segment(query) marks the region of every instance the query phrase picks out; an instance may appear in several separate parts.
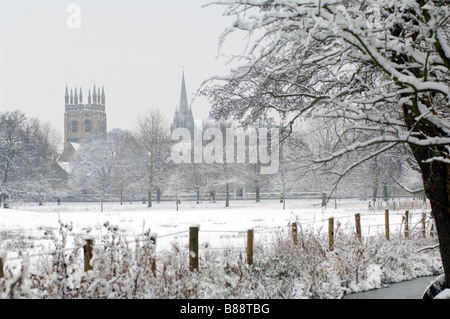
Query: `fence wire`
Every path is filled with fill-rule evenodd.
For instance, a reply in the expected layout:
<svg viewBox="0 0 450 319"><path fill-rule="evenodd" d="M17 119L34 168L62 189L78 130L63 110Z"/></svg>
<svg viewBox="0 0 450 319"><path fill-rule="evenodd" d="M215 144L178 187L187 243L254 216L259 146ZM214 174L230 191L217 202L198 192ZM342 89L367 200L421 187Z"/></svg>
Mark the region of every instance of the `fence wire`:
<svg viewBox="0 0 450 319"><path fill-rule="evenodd" d="M63 249L59 249L38 253L26 254L19 250L19 256L13 257L7 257L3 262L15 261L24 259L25 257L30 258L54 255L64 253L69 251L74 252L86 246L82 245ZM322 224L329 221L329 218L302 222L298 220L289 222L289 225L263 228L253 228L254 234L272 232L278 231L291 228L291 222L297 222L299 227L305 225L318 224ZM199 232L204 233L225 233L246 234L248 230L217 230L209 229L203 230L199 229ZM244 250L248 247L232 246L234 247L227 246L225 247L202 247L201 250ZM181 231L160 235L155 234L156 240L174 237L179 235L188 234L188 230ZM149 240L149 235L139 235L132 239L123 241L128 244L141 242L145 240ZM375 217L384 216L384 213L370 213L361 215L361 219L364 217ZM379 224L361 225L361 228L380 227L384 227L385 223ZM341 220L355 217L355 213L354 215L331 217L335 220ZM334 231L355 230L355 227L342 227L338 226ZM274 244L277 242L273 242L259 243L254 245L254 247L262 247ZM402 220L400 223L389 223L389 226L402 226L406 223ZM410 234L422 220L418 220L409 230ZM404 216L404 213L389 212L390 216ZM100 244L93 244L94 249L95 248L103 247L108 243ZM412 214L410 214L410 222L412 222Z"/></svg>

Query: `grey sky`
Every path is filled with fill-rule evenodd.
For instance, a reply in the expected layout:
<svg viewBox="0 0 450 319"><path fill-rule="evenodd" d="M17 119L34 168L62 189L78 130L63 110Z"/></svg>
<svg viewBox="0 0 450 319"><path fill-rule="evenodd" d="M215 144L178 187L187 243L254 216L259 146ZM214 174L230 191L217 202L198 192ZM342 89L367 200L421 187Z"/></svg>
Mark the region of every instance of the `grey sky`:
<svg viewBox="0 0 450 319"><path fill-rule="evenodd" d="M213 75L226 73L225 58L218 58L218 40L221 33L231 20L222 16L223 7L201 7L209 0L92 0L88 1L34 0L0 0L0 111L20 109L30 116L35 116L46 122L51 122L59 132L63 135L64 99L65 84L70 88L81 87L85 97L94 84L105 87L108 129L116 128L133 129L138 117L151 108L160 108L169 125L179 100L182 72L184 66L188 94L190 99L202 81ZM67 20L71 14L66 11L70 3L80 6L81 27L77 29L67 28ZM192 104L195 119L207 118L210 106L203 97Z"/></svg>

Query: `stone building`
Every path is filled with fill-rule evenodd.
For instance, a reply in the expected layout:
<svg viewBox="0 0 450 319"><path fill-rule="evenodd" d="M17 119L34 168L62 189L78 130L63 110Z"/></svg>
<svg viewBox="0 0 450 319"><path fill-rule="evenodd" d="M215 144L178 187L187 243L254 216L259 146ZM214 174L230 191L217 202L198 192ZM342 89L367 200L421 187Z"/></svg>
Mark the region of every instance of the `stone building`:
<svg viewBox="0 0 450 319"><path fill-rule="evenodd" d="M92 134L105 135L107 132L106 100L104 88L96 88L94 83L93 90L89 89L86 101L81 88L70 89L70 95L67 84L65 90L65 102L64 125L64 149L58 160L59 163L67 163L79 147L81 142Z"/></svg>
<svg viewBox="0 0 450 319"><path fill-rule="evenodd" d="M90 89L87 97L87 101L83 102L83 95L81 87L77 92L77 88L70 90L70 94L67 86L66 85L65 98L64 133L64 143L73 142L78 143L92 133L102 134L106 134L107 130L107 120L105 106L105 97L104 88L96 88L94 83L92 94Z"/></svg>

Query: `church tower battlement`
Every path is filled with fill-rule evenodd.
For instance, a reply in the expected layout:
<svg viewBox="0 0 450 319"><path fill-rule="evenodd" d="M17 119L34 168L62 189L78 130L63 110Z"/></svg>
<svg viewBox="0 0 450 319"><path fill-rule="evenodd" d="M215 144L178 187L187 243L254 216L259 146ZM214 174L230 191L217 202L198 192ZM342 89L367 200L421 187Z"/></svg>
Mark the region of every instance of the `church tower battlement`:
<svg viewBox="0 0 450 319"><path fill-rule="evenodd" d="M105 98L104 88L96 88L95 83L91 95L91 91L89 88L87 102L84 96L81 88L70 89L70 95L67 84L65 90L65 104L64 127L64 143L75 142L79 142L85 138L90 134L94 133L99 134L106 134L107 130L107 121L105 105L106 97Z"/></svg>

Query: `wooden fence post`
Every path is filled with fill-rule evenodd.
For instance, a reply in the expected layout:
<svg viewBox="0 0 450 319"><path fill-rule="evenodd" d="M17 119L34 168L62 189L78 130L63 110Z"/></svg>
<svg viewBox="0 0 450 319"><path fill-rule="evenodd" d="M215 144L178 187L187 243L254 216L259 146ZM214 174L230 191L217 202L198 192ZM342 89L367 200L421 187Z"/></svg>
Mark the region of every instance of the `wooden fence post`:
<svg viewBox="0 0 450 319"><path fill-rule="evenodd" d="M254 233L253 229L249 229L247 232L247 263L248 265L252 265L253 263L253 249Z"/></svg>
<svg viewBox="0 0 450 319"><path fill-rule="evenodd" d="M93 238L89 236L85 238L86 243L84 247L84 271L86 272L93 269L93 268L90 262L93 256Z"/></svg>
<svg viewBox="0 0 450 319"><path fill-rule="evenodd" d="M360 218L360 214L358 213L359 214L355 214L355 220L356 230L357 236L360 242L362 241L361 234L361 227Z"/></svg>
<svg viewBox="0 0 450 319"><path fill-rule="evenodd" d="M328 227L329 243L329 247L330 251L333 251L334 243L334 218L332 217L330 218L329 219Z"/></svg>
<svg viewBox="0 0 450 319"><path fill-rule="evenodd" d="M155 249L153 253L155 253L156 249L156 246L157 234L154 233L150 235L150 239L151 243L155 246ZM156 279L156 259L157 258L153 257L151 268L153 275Z"/></svg>
<svg viewBox="0 0 450 319"><path fill-rule="evenodd" d="M409 234L409 211L405 211L405 228L404 232L405 234L405 238L408 238Z"/></svg>
<svg viewBox="0 0 450 319"><path fill-rule="evenodd" d="M189 228L189 263L190 271L194 271L194 270L198 271L199 268L198 255L199 240L198 239L199 225L194 225Z"/></svg>
<svg viewBox="0 0 450 319"><path fill-rule="evenodd" d="M292 224L292 237L294 245L297 245L298 241L298 233L297 224L298 223L294 222Z"/></svg>
<svg viewBox="0 0 450 319"><path fill-rule="evenodd" d="M4 266L6 259L7 254L6 250L1 250L0 253L0 278L3 278L4 276Z"/></svg>
<svg viewBox="0 0 450 319"><path fill-rule="evenodd" d="M390 238L389 231L389 211L387 208L385 211L385 235L387 240L391 239Z"/></svg>

